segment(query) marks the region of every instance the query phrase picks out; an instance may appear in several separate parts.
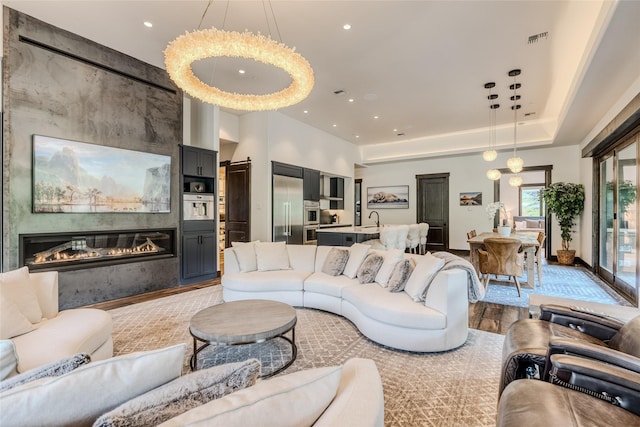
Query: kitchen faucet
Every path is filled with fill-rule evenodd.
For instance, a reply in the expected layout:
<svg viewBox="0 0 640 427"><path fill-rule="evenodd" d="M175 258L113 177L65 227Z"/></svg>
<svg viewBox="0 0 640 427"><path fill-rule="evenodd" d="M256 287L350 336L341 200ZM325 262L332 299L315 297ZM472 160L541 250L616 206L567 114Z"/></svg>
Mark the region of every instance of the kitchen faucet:
<svg viewBox="0 0 640 427"><path fill-rule="evenodd" d="M377 211L371 211L368 218L371 219L372 214L375 213L377 218L376 222L376 226L379 228L380 226L379 215Z"/></svg>

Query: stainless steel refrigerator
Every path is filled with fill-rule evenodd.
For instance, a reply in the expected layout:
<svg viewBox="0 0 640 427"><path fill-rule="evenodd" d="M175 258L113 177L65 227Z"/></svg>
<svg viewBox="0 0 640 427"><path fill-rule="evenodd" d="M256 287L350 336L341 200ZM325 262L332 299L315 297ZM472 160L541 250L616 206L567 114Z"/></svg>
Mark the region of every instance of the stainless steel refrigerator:
<svg viewBox="0 0 640 427"><path fill-rule="evenodd" d="M273 242L283 241L292 244L303 244L303 179L277 175L273 175Z"/></svg>

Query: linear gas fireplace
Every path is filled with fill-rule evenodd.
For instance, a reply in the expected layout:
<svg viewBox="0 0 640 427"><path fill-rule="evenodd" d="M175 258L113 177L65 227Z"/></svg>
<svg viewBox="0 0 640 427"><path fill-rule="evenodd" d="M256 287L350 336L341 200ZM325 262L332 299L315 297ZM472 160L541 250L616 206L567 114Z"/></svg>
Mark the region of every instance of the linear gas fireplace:
<svg viewBox="0 0 640 427"><path fill-rule="evenodd" d="M21 262L31 270L72 270L102 266L172 257L176 256L175 229L154 229L150 230L134 230L99 232L75 232L36 234L23 234L19 236Z"/></svg>

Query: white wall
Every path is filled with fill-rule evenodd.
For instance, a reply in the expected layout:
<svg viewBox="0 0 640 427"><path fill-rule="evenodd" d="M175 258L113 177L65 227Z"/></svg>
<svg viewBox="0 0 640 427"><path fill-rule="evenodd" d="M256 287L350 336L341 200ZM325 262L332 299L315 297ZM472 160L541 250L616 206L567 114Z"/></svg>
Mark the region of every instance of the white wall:
<svg viewBox="0 0 640 427"><path fill-rule="evenodd" d="M493 181L487 179L485 173L492 166L500 168L506 166L506 161L511 152L499 153L497 160L491 163L484 162L480 154L454 157L433 158L384 164L378 164L356 169L356 178L363 178L363 196L366 195L366 188L372 186L399 185L409 185L410 189L409 209L377 209L382 224L409 223L416 223L416 175L438 173L450 173L449 182L450 186L449 215L449 245L451 249L469 250L465 233L473 228L480 232L494 227L485 210L487 204L493 201ZM524 159L526 166L536 166L553 165L552 181L580 182L579 149L577 145L573 146L519 151L519 155ZM483 192L483 206L460 206L458 197L461 192ZM553 252L561 247L560 230L554 220L552 244ZM581 256L582 246L579 233L575 234L572 248L577 249L577 256ZM363 224L374 224L368 219L369 211L364 202L363 211Z"/></svg>
<svg viewBox="0 0 640 427"><path fill-rule="evenodd" d="M239 116L239 141L232 157L232 161L245 160L249 155L252 164L251 195L252 214L251 219L251 240L271 241L271 203L272 197L271 162L275 161L310 168L345 177L345 206L351 207L344 212L345 217L351 218L353 214L353 169L359 153L353 144L275 112L256 112Z"/></svg>

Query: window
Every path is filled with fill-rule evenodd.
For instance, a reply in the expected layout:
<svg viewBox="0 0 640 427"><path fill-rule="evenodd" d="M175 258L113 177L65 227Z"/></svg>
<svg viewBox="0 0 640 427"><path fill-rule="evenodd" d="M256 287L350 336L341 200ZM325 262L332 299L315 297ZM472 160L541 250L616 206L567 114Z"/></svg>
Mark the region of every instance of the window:
<svg viewBox="0 0 640 427"><path fill-rule="evenodd" d="M519 187L519 216L544 216L544 202L541 196L541 191L544 187L544 184L524 184Z"/></svg>

